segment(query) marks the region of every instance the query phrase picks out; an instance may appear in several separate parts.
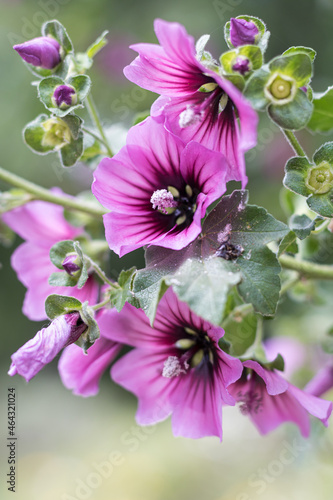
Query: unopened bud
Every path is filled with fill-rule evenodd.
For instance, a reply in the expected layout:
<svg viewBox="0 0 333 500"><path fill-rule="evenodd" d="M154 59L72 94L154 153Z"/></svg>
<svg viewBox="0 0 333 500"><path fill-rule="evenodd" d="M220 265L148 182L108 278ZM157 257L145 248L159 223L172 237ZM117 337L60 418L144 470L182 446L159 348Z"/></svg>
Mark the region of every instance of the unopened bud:
<svg viewBox="0 0 333 500"><path fill-rule="evenodd" d="M34 66L46 69L53 69L61 62L60 51L60 46L57 40L48 36L38 37L23 43L14 46L13 48L17 51L24 61Z"/></svg>
<svg viewBox="0 0 333 500"><path fill-rule="evenodd" d="M52 102L54 106L64 110L71 106L75 105L77 102L77 95L74 87L67 85L60 85L55 88L52 99Z"/></svg>
<svg viewBox="0 0 333 500"><path fill-rule="evenodd" d="M75 252L71 253L68 253L62 263L62 265L66 272L71 276L74 276L78 273L76 272L81 270L82 262L82 261L79 255Z"/></svg>
<svg viewBox="0 0 333 500"><path fill-rule="evenodd" d="M256 36L259 32L258 28L255 23L251 21L247 21L243 19L239 19L231 18L230 23L230 40L233 46L236 47L243 45L250 45L255 44Z"/></svg>

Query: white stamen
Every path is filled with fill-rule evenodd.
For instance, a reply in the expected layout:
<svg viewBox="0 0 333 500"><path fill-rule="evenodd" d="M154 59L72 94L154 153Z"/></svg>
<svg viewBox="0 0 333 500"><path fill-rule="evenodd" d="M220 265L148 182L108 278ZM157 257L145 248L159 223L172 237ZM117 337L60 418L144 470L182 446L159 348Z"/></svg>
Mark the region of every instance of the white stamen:
<svg viewBox="0 0 333 500"><path fill-rule="evenodd" d="M202 120L203 114L203 112L195 112L192 106L188 104L187 109L180 113L179 118L179 125L182 129L187 127L195 124Z"/></svg>
<svg viewBox="0 0 333 500"><path fill-rule="evenodd" d="M158 208L157 209L162 212L162 213L167 214L169 213L167 209L169 208L173 208L177 207L177 203L174 199L172 193L165 189L159 189L161 190L156 190L151 197L150 201L151 201L153 208L154 209Z"/></svg>
<svg viewBox="0 0 333 500"><path fill-rule="evenodd" d="M169 356L165 362L164 361L163 373L162 371L162 376L166 378L178 377L181 374L185 374L189 367L189 365L187 361L185 361L184 365L184 369L182 366L180 362L178 357L174 356Z"/></svg>

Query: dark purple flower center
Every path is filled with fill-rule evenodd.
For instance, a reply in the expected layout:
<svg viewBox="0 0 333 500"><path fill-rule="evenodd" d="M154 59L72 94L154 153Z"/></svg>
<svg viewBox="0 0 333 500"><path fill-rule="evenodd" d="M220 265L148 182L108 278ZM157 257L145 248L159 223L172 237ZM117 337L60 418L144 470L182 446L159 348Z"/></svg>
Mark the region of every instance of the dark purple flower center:
<svg viewBox="0 0 333 500"><path fill-rule="evenodd" d="M239 391L236 396L236 397L240 404L239 407L242 414L245 415L256 414L262 411L263 403L263 398L261 394L257 391L251 389L246 392Z"/></svg>
<svg viewBox="0 0 333 500"><path fill-rule="evenodd" d="M186 374L189 369L204 366L202 365L212 366L214 363L216 355L216 347L212 339L210 339L206 332L185 327L180 334L181 338L176 342L175 346L177 350L177 354L168 357L165 362L162 375L167 378L171 378L182 374Z"/></svg>
<svg viewBox="0 0 333 500"><path fill-rule="evenodd" d="M156 209L162 214L169 219L169 224L170 228L176 226L187 227L192 223L194 214L197 208L196 201L199 193L199 189L186 185L181 190L169 185L168 189L159 189L154 192L150 200L154 209Z"/></svg>

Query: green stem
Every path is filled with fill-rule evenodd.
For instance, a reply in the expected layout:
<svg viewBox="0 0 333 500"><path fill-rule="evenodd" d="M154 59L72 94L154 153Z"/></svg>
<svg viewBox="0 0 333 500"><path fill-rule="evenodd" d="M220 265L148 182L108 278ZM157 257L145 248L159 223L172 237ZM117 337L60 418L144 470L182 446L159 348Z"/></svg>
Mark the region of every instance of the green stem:
<svg viewBox="0 0 333 500"><path fill-rule="evenodd" d="M283 268L298 271L299 274L308 278L316 279L329 280L333 280L333 266L327 265L322 265L318 264L308 261L300 260L290 256L285 255L281 255L279 258L280 263Z"/></svg>
<svg viewBox="0 0 333 500"><path fill-rule="evenodd" d="M92 259L85 255L85 260L87 261L88 265L90 265L103 282L107 284L114 289L114 288L118 288L118 284L113 282L112 281L108 279L103 270L99 267L97 263L95 263Z"/></svg>
<svg viewBox="0 0 333 500"><path fill-rule="evenodd" d="M299 274L298 274L292 278L288 280L287 280L283 283L282 284L280 292L280 297L284 295L287 291L297 284L300 280L301 279Z"/></svg>
<svg viewBox="0 0 333 500"><path fill-rule="evenodd" d="M46 189L4 169L0 167L0 179L9 184L18 188L20 188L33 195L34 199L48 202L59 205L67 209L77 210L99 218L107 212L101 207L93 205L85 201L81 201L75 198L55 194Z"/></svg>
<svg viewBox="0 0 333 500"><path fill-rule="evenodd" d="M107 151L110 157L112 157L113 153L108 143L108 141L105 135L104 130L99 117L98 114L96 107L92 98L90 94L86 99L87 108L91 117L91 118L95 124L107 149Z"/></svg>
<svg viewBox="0 0 333 500"><path fill-rule="evenodd" d="M325 230L329 225L331 221L331 219L326 219L322 224L312 231L312 234L318 234Z"/></svg>
<svg viewBox="0 0 333 500"><path fill-rule="evenodd" d="M293 132L289 130L283 129L281 129L291 147L292 147L297 155L303 157L307 157L307 156L301 145Z"/></svg>
<svg viewBox="0 0 333 500"><path fill-rule="evenodd" d="M91 136L96 140L106 147L107 150L108 148L108 144L96 134L85 127L81 127L83 131L90 135Z"/></svg>
<svg viewBox="0 0 333 500"><path fill-rule="evenodd" d="M108 298L103 301L99 303L94 305L95 306L91 306L91 308L95 311L100 309L110 304L110 298Z"/></svg>

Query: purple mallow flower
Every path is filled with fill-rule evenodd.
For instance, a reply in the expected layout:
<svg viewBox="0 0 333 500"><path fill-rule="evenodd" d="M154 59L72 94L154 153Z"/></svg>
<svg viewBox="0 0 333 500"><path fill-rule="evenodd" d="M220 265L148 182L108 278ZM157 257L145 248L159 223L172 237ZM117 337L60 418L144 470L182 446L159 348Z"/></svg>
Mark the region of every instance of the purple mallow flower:
<svg viewBox="0 0 333 500"><path fill-rule="evenodd" d="M50 363L63 348L77 341L82 334L87 329L87 325L83 322L78 312L74 312L56 318L47 328L44 328L37 333L34 338L28 341L11 356L12 362L8 374L11 376L18 374L25 378L28 383L46 364Z"/></svg>
<svg viewBox="0 0 333 500"><path fill-rule="evenodd" d="M105 371L121 350L123 345L107 338L111 329L113 329L113 319L119 313L115 310L104 309L97 313L96 319L100 332L100 337L87 351L86 355L79 346L74 344L67 346L63 352L59 361L58 368L61 379L65 387L71 390L74 394L86 397L97 394L101 377Z"/></svg>
<svg viewBox="0 0 333 500"><path fill-rule="evenodd" d="M245 19L241 19L231 18L230 23L230 40L233 46L236 47L243 45L251 45L255 43L255 39L259 32L258 28L254 22L250 21L246 21Z"/></svg>
<svg viewBox="0 0 333 500"><path fill-rule="evenodd" d="M177 250L185 247L201 233L201 220L204 216L209 205L223 195L226 189L225 177L227 168L225 158L219 153L212 151L193 141L186 145L182 140L166 130L162 123L155 119L150 117L130 130L127 137L127 145L111 159L104 158L96 170L92 191L101 204L112 212L103 216L107 240L111 249L121 256L135 249L148 244L152 244Z"/></svg>
<svg viewBox="0 0 333 500"><path fill-rule="evenodd" d="M54 106L60 108L65 109L76 104L77 102L77 96L76 91L73 86L65 85L60 85L55 88L52 99Z"/></svg>
<svg viewBox="0 0 333 500"><path fill-rule="evenodd" d="M163 114L167 128L187 142L195 140L209 149L224 153L228 162L228 170L226 180L239 180L245 187L247 180L245 169L244 152L256 145L257 115L248 102L233 84L208 67L204 66L197 58L193 36L189 36L182 25L157 19L155 23L155 33L161 45L149 44L137 44L130 47L140 54L124 71L126 78L138 85L161 95L152 106L152 116ZM237 120L239 116L240 128Z"/></svg>
<svg viewBox="0 0 333 500"><path fill-rule="evenodd" d="M194 314L185 303L179 301L170 288L163 297L158 307L153 329L149 324L148 319L142 310L137 309L127 303L119 314L114 314L109 335L110 339L131 345L136 348L122 357L112 368L111 375L115 381L136 395L139 400L136 418L139 425L150 425L165 419L171 414L173 431L176 436L196 438L213 435L222 439L222 404L234 405L235 401L228 391L228 387L240 377L242 370L241 362L222 351L217 343L224 334L224 330L211 324Z"/></svg>
<svg viewBox="0 0 333 500"><path fill-rule="evenodd" d="M46 69L54 69L60 62L60 46L57 40L51 37L42 36L14 46L13 48L17 51L24 61L38 67Z"/></svg>
<svg viewBox="0 0 333 500"><path fill-rule="evenodd" d="M97 300L99 287L91 275L82 289L75 287L57 287L49 285L48 280L50 275L58 270L52 263L49 256L50 248L58 242L64 240L72 240L83 233L83 228L74 227L65 220L63 208L51 203L40 201L32 201L2 215L4 222L25 241L12 253L11 263L20 280L27 289L23 306L23 313L31 320L43 320L47 318L44 306L47 296L51 294L71 295L83 302L87 300L90 304L95 304ZM52 193L62 193L60 189L53 188Z"/></svg>
<svg viewBox="0 0 333 500"><path fill-rule="evenodd" d="M244 369L243 375L239 380L229 387L229 391L240 405L240 409L243 414L249 416L252 421L256 426L261 434L265 434L271 431L284 422L294 422L299 428L303 436L306 437L310 434L310 424L309 413L322 421L326 427L328 424L328 419L332 411L332 402L320 399L301 390L289 383L279 375L277 371L270 371L264 368L259 363L250 360L243 363Z"/></svg>

